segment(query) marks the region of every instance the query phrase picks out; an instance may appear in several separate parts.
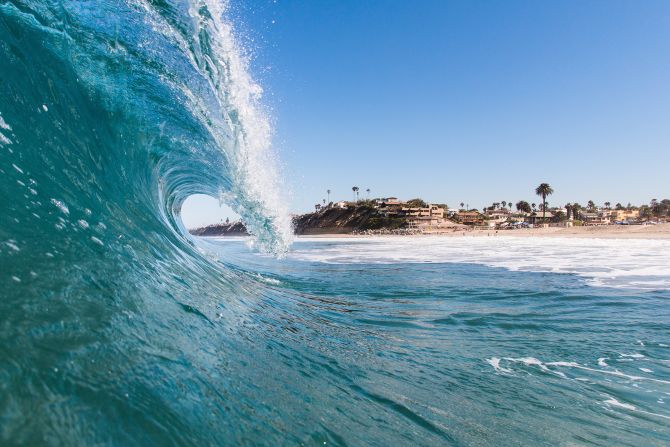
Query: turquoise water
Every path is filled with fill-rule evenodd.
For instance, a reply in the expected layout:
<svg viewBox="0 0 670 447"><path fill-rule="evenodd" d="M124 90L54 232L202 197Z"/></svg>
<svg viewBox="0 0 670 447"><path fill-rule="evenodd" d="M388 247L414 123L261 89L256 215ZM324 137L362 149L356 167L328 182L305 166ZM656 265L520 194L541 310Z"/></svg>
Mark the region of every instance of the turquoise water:
<svg viewBox="0 0 670 447"><path fill-rule="evenodd" d="M502 445L666 445L670 443L670 276L669 241L525 240L510 238L423 238L352 240L299 240L291 246L289 217L282 203L270 141L271 129L241 48L220 4L214 1L0 1L0 445ZM238 212L255 235L252 251L245 240L192 240L181 227L180 208L187 196L200 193L218 197Z"/></svg>
<svg viewBox="0 0 670 447"><path fill-rule="evenodd" d="M287 426L287 435L276 440L287 445L320 440L337 445L663 445L670 443L670 306L670 291L653 286L661 275L653 273L652 263L667 277L667 241L534 240L499 238L426 238L422 240L382 238L375 240L299 239L285 261L277 262L250 252L243 241L203 241L203 248L266 284L268 292L258 295L256 329L264 335L261 363L268 364L269 391L262 393ZM571 261L583 274L552 272L557 246L579 248ZM607 286L593 285L604 268L593 261L607 247L621 269L609 268ZM483 265L491 252L501 262L516 257L516 269ZM640 271L629 261L644 254L653 260ZM527 271L531 257L544 250L546 261L531 264L536 271ZM455 259L464 248L473 259Z"/></svg>
<svg viewBox="0 0 670 447"><path fill-rule="evenodd" d="M651 265L666 269L667 241L572 241L582 252L573 262L582 274L548 271L560 240L390 238L374 240L297 240L283 261L251 250L245 240L198 240L200 254L227 275L207 285L183 274L166 289L153 282L120 299L122 286L114 280L89 282L89 293L42 297L40 305L24 298L3 322L3 393L3 442L10 443L161 445L325 445L667 445L670 440L668 400L670 393L670 291L648 286L659 277L650 273ZM605 286L593 285L602 269L589 260L606 247L617 256L620 271L611 269ZM493 267L483 263L490 252L503 260L516 256L517 267ZM645 271L639 271L628 261L651 247ZM546 253L546 263L534 262L532 272L525 261L540 249ZM456 253L467 247L474 258L463 263Z"/></svg>

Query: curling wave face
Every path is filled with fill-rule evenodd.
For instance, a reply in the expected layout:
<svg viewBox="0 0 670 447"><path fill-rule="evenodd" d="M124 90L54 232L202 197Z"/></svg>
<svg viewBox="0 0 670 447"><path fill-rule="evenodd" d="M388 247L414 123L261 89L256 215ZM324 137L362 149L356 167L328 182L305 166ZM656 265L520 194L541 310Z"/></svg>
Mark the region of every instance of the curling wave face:
<svg viewBox="0 0 670 447"><path fill-rule="evenodd" d="M184 200L192 194L208 194L227 202L246 222L261 249L279 256L288 248L291 233L290 218L281 204L274 156L270 148L271 129L260 102L261 89L248 75L246 59L224 17L225 8L215 1L0 1L0 350L3 360L0 370L0 442L82 444L132 441L140 444L182 441L209 443L212 436L188 434L188 424L214 423L213 412L173 420L188 404L176 409L178 397L207 393L186 365L198 363L213 374L216 368L193 340L206 337L212 349L251 351L222 338L214 320L230 329L247 320L248 302L263 292L255 280L234 269L226 269L199 254L181 227L179 211ZM135 419L112 436L102 421ZM156 420L171 421L167 434L155 435ZM144 410L163 407L155 416Z"/></svg>
<svg viewBox="0 0 670 447"><path fill-rule="evenodd" d="M123 2L10 2L1 4L3 76L1 114L3 122L1 145L5 166L19 166L6 174L16 179L3 185L5 197L13 203L12 218L21 220L20 226L44 226L44 222L18 217L20 213L52 214L48 202L56 202L99 219L115 205L121 207L110 218L133 210L147 220L152 215L159 226L179 227L178 213L185 198L198 192L220 198L242 216L262 249L278 254L286 250L291 238L290 219L279 198L276 165L270 146L271 128L259 102L261 89L248 75L245 60L228 24L221 19L224 9L215 1L157 2L139 0ZM27 204L16 202L28 190Z"/></svg>

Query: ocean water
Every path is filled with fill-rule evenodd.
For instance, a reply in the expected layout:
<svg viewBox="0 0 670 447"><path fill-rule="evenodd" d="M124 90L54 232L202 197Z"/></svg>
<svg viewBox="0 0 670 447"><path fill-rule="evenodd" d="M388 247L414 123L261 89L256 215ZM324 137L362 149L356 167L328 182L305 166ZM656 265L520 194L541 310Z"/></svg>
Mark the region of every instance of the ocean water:
<svg viewBox="0 0 670 447"><path fill-rule="evenodd" d="M253 252L243 239L209 239L198 242L203 253L266 285L268 291L258 297L256 328L263 333L267 350L277 357L267 361L270 386L263 394L287 425L286 437L279 437L276 443L355 445L536 445L559 446L669 445L670 434L670 241L493 237L446 237L402 238L385 237L362 239L299 238L282 262ZM282 376L280 387L273 381Z"/></svg>
<svg viewBox="0 0 670 447"><path fill-rule="evenodd" d="M262 102L262 90L249 74L247 52L237 38L224 3L212 0L39 1L0 0L0 445L268 445L622 445L649 446L670 444L670 306L668 241L425 238L349 240L301 239L294 243L271 140L272 129ZM255 236L252 240L194 240L183 230L180 205L192 194L208 194L225 202L241 215Z"/></svg>

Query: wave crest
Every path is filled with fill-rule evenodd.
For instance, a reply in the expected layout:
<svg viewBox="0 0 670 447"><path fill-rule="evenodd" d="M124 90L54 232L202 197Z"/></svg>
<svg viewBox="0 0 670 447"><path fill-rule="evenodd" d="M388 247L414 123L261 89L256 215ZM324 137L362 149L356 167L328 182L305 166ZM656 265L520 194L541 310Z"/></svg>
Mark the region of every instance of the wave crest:
<svg viewBox="0 0 670 447"><path fill-rule="evenodd" d="M3 129L2 145L36 162L56 164L66 155L72 184L61 183L52 196L59 200L67 198L75 202L95 188L102 190L107 199L121 204L129 199L148 208L144 212L160 217L174 229L181 227L179 215L184 199L193 194L207 194L227 202L243 219L263 250L278 254L284 253L291 241L291 221L281 187L277 158L272 148L272 127L261 102L262 90L249 74L249 61L235 37L233 27L225 19L227 5L207 0L169 3L144 0L99 3L13 1L0 5L0 13L8 24L0 32L7 37L0 51L8 62L3 91L9 97L31 90L34 101L3 101L0 106L3 122L13 130ZM35 126L58 150L50 154L30 139Z"/></svg>

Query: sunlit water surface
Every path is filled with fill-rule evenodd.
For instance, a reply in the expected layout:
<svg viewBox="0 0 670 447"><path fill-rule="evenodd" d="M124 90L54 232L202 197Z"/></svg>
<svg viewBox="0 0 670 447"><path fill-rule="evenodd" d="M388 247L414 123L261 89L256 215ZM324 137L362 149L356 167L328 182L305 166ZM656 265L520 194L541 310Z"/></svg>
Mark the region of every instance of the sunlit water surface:
<svg viewBox="0 0 670 447"><path fill-rule="evenodd" d="M254 310L257 319L271 325L255 334L264 354L248 366L253 371L263 370L271 385L259 383L258 398L271 405L275 423L285 428L285 443L322 440L337 445L665 445L670 443L670 340L669 241L503 238L467 238L300 239L286 258L280 261L251 252L243 240L203 240L203 249L266 283L267 289Z"/></svg>

